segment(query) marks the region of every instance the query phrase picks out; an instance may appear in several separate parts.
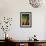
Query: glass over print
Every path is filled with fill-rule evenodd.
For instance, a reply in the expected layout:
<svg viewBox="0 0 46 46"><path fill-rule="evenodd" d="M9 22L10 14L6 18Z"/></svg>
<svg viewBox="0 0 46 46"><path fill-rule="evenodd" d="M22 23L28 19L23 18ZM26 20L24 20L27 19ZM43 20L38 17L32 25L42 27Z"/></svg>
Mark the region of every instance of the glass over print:
<svg viewBox="0 0 46 46"><path fill-rule="evenodd" d="M30 12L20 12L20 27L32 27L32 13Z"/></svg>

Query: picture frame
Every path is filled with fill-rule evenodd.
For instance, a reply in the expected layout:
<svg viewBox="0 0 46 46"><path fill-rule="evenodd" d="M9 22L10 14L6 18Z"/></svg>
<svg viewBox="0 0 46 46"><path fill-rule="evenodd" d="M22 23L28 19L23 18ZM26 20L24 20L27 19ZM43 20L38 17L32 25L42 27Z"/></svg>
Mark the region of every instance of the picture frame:
<svg viewBox="0 0 46 46"><path fill-rule="evenodd" d="M32 27L32 12L20 12L20 27L29 28L27 27Z"/></svg>

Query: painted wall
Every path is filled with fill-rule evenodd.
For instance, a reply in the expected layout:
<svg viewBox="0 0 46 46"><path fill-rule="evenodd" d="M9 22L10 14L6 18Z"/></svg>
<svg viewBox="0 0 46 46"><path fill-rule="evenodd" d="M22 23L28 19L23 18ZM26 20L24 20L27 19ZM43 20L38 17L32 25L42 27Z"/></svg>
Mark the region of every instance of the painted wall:
<svg viewBox="0 0 46 46"><path fill-rule="evenodd" d="M0 18L1 20L4 16L8 17L12 17L13 18L12 22L12 26L10 27L10 31L7 32L10 36L11 37L14 39L19 40L28 40L30 38L28 37L32 37L35 33L36 34L38 39L40 40L44 40L45 38L45 33L46 35L45 30L45 23L46 19L45 21L46 9L44 8L32 8L31 5L30 5L28 0L0 0ZM32 28L20 28L20 12L32 12ZM0 36L1 34L0 39L4 39L4 37L3 35L4 35L3 31L0 31ZM0 30L1 30L1 29L0 28ZM3 33L3 34L2 34L2 33ZM2 37L2 36L3 36L3 37Z"/></svg>

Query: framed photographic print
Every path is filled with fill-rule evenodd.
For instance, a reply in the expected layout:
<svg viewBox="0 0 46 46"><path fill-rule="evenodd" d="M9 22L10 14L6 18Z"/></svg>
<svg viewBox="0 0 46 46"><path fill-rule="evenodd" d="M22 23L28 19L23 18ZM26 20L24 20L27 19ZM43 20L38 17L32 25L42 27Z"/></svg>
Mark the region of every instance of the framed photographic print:
<svg viewBox="0 0 46 46"><path fill-rule="evenodd" d="M20 27L26 27L24 28L31 27L32 27L32 13L30 12L20 12Z"/></svg>

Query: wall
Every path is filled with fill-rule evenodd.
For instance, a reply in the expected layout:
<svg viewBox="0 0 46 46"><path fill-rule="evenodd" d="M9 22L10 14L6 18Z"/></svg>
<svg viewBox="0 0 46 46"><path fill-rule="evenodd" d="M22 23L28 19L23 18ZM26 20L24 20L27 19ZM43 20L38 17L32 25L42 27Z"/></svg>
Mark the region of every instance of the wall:
<svg viewBox="0 0 46 46"><path fill-rule="evenodd" d="M45 27L45 15L46 15L45 11L46 12L46 9L45 8L33 8L30 5L28 0L0 0L0 19L3 18L5 15L6 17L12 17L14 19L12 20L13 22L12 22L12 25L10 29L10 31L8 31L8 34L10 34L10 37L13 37L13 39L16 39L16 40L28 40L29 39L29 37L31 37L35 34L37 35L37 37L39 40L44 40L45 39L45 35L46 33L45 33L45 28L44 27ZM20 28L20 12L32 12L32 28ZM5 34L1 30L0 35L2 35L2 33ZM3 38L4 39L4 37L0 36L0 39L2 39ZM45 34L44 34L45 33Z"/></svg>
<svg viewBox="0 0 46 46"><path fill-rule="evenodd" d="M44 27L45 25L44 31L45 29L44 33L44 37L46 40L46 14L45 16L45 20L44 18L45 22Z"/></svg>

